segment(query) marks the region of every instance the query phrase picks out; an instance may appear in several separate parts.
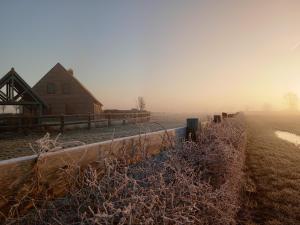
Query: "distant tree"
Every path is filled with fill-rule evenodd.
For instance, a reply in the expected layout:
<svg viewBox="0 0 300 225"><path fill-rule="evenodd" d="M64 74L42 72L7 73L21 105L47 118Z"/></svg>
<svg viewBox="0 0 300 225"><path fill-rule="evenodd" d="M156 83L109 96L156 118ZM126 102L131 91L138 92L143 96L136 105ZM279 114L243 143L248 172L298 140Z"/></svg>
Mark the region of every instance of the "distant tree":
<svg viewBox="0 0 300 225"><path fill-rule="evenodd" d="M6 105L1 105L2 114L3 112L4 114L6 107Z"/></svg>
<svg viewBox="0 0 300 225"><path fill-rule="evenodd" d="M290 92L286 94L285 93L284 98L285 102L289 110L294 111L298 110L299 99L297 95L298 94L292 93L294 92Z"/></svg>
<svg viewBox="0 0 300 225"><path fill-rule="evenodd" d="M138 110L142 111L146 109L146 105L145 101L143 97L139 96L137 102L137 106Z"/></svg>
<svg viewBox="0 0 300 225"><path fill-rule="evenodd" d="M262 110L265 111L272 111L272 105L268 103L264 103L262 107Z"/></svg>

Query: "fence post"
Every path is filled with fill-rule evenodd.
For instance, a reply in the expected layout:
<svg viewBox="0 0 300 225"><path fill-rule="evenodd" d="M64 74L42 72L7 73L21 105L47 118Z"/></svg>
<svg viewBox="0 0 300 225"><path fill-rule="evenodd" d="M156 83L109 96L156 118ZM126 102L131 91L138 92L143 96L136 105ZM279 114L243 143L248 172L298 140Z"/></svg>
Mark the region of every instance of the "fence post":
<svg viewBox="0 0 300 225"><path fill-rule="evenodd" d="M108 127L112 125L111 122L111 116L112 115L108 114Z"/></svg>
<svg viewBox="0 0 300 225"><path fill-rule="evenodd" d="M60 132L63 133L64 133L64 125L65 121L64 120L65 118L63 114L62 114L60 118Z"/></svg>
<svg viewBox="0 0 300 225"><path fill-rule="evenodd" d="M199 123L199 119L197 118L189 118L187 119L186 136L186 140L197 141L197 136L196 134L198 129Z"/></svg>
<svg viewBox="0 0 300 225"><path fill-rule="evenodd" d="M91 129L91 113L89 113L88 118L88 129Z"/></svg>
<svg viewBox="0 0 300 225"><path fill-rule="evenodd" d="M19 117L18 120L18 131L19 133L22 129L22 123L23 125L22 121L22 117Z"/></svg>
<svg viewBox="0 0 300 225"><path fill-rule="evenodd" d="M214 115L214 120L213 118L214 123L221 123L221 115Z"/></svg>

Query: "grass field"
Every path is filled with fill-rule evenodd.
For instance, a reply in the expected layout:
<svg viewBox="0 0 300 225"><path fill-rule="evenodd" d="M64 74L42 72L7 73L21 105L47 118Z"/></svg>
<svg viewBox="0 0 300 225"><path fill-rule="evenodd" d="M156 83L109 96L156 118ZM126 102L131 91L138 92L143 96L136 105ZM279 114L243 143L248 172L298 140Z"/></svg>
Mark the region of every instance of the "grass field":
<svg viewBox="0 0 300 225"><path fill-rule="evenodd" d="M246 173L249 178L248 192L246 192L244 202L246 210L250 215L251 220L244 224L269 224L275 225L279 224L290 225L295 225L300 224L300 148L289 142L280 139L273 133L277 130L292 132L300 136L300 114L289 115L274 114L270 115L247 115L248 135L246 162Z"/></svg>

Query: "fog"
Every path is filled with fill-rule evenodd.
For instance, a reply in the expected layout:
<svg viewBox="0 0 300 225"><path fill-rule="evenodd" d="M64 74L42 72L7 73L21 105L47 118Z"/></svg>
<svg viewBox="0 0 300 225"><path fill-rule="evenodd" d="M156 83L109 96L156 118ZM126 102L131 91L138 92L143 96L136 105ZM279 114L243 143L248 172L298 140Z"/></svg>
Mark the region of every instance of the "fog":
<svg viewBox="0 0 300 225"><path fill-rule="evenodd" d="M159 112L182 112L247 111L271 109L276 110L283 110L287 108L284 96L290 91L300 96L300 65L299 61L300 51L300 32L299 28L300 16L300 4L296 1L227 1L222 2L200 1L129 1L117 3L109 2L96 2L88 3L75 1L71 4L67 1L50 1L44 4L35 1L21 2L8 1L0 3L0 25L2 32L0 47L0 74L4 75L13 67L32 86L54 65L59 61L67 68L72 68L76 77L104 104L104 108L124 108L128 109L136 107L137 96L144 96L148 110ZM14 12L13 18L10 12Z"/></svg>

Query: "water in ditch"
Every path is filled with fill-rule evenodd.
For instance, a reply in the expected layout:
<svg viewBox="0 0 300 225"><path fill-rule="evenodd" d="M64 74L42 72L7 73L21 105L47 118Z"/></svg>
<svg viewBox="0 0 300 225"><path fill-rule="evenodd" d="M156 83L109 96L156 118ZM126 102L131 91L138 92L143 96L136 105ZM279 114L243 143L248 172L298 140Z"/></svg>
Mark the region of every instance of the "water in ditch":
<svg viewBox="0 0 300 225"><path fill-rule="evenodd" d="M278 131L280 130L276 131L275 130L275 135L279 138L286 141L290 142L294 144L298 147L300 147L300 136L296 135L296 134L284 131Z"/></svg>

